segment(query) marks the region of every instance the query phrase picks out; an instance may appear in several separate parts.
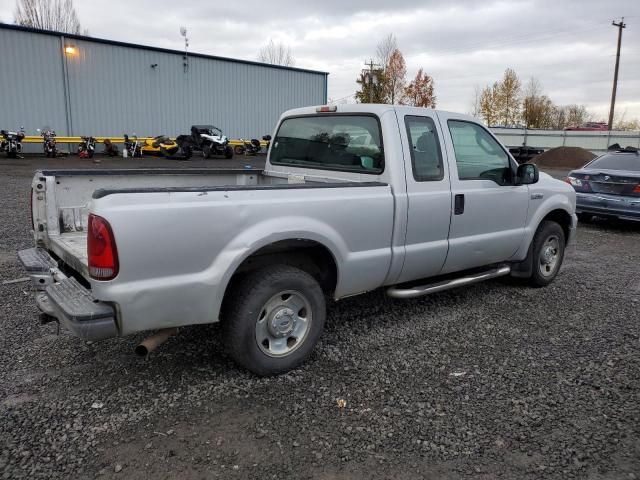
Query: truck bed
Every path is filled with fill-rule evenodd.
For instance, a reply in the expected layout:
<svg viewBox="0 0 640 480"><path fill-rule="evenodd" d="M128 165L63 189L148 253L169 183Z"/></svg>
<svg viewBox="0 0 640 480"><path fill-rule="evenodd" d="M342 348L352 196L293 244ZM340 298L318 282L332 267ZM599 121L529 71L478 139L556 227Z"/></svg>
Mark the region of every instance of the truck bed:
<svg viewBox="0 0 640 480"><path fill-rule="evenodd" d="M89 205L93 200L116 194L165 192L206 192L243 190L247 189L256 190L292 188L311 188L355 185L364 185L359 182L336 181L324 178L309 178L267 174L259 169L179 169L58 170L44 170L37 173L34 179L34 220L36 224L43 223L47 225L44 233L36 232L36 238L40 240L39 244L52 252L66 264L88 279L87 239L86 234ZM43 185L45 202L38 202L38 185Z"/></svg>

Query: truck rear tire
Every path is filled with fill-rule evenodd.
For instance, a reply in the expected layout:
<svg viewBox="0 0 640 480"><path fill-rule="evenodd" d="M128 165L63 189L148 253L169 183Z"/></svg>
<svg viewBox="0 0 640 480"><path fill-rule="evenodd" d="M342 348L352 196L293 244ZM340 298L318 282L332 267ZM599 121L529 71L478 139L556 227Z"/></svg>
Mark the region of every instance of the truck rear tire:
<svg viewBox="0 0 640 480"><path fill-rule="evenodd" d="M273 265L249 273L230 287L232 291L229 298L225 300L222 323L224 341L228 354L239 365L260 376L274 375L296 368L308 357L322 334L326 316L326 306L323 292L318 283L313 277L304 271L288 265Z"/></svg>
<svg viewBox="0 0 640 480"><path fill-rule="evenodd" d="M540 224L537 230L532 241L532 247L529 254L532 256L532 273L529 282L532 286L541 287L548 285L554 280L559 271L563 261L565 250L565 235L561 226L557 223L553 221L545 221Z"/></svg>

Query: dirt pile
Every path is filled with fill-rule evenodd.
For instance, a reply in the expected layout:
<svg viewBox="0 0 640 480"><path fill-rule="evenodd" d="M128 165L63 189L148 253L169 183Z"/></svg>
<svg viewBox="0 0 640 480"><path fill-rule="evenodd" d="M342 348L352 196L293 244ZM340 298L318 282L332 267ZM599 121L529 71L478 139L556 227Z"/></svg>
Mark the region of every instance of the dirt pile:
<svg viewBox="0 0 640 480"><path fill-rule="evenodd" d="M531 162L541 167L564 169L564 168L573 169L582 167L596 156L591 152L579 147L555 147L533 158Z"/></svg>

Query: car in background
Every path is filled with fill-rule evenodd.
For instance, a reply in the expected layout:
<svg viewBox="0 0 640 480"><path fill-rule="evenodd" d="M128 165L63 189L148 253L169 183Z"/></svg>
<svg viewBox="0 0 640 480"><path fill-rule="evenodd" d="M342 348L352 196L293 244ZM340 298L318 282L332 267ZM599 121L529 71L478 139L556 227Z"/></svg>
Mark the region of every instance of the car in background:
<svg viewBox="0 0 640 480"><path fill-rule="evenodd" d="M588 122L578 126L571 126L563 128L566 131L608 131L608 124L603 122Z"/></svg>
<svg viewBox="0 0 640 480"><path fill-rule="evenodd" d="M640 151L632 146L610 152L596 158L580 169L571 171L566 178L566 182L573 186L576 193L576 212L581 221L587 221L595 216L625 220L640 221Z"/></svg>

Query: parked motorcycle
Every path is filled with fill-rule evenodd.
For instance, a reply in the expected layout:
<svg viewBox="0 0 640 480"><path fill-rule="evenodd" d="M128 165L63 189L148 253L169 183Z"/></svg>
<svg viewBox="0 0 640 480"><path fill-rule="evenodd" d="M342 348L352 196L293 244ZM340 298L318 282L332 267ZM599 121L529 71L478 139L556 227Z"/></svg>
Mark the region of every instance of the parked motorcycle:
<svg viewBox="0 0 640 480"><path fill-rule="evenodd" d="M90 136L81 136L81 142L78 146L78 150L77 150L79 158L93 158L95 151L95 145L96 141L94 137Z"/></svg>
<svg viewBox="0 0 640 480"><path fill-rule="evenodd" d="M19 155L22 151L22 143L21 143L25 136L24 127L21 126L19 131L15 132L4 130L0 130L0 151L5 151L8 158L24 158Z"/></svg>
<svg viewBox="0 0 640 480"><path fill-rule="evenodd" d="M194 151L201 151L205 159L215 155L219 155L229 159L233 157L234 151L229 144L228 139L219 128L211 125L195 125L191 127L191 135L179 135L176 139L181 151L183 157L187 159L191 157Z"/></svg>
<svg viewBox="0 0 640 480"><path fill-rule="evenodd" d="M47 126L41 129L37 129L37 131L43 138L43 150L46 157L57 157L58 154L56 140L56 132Z"/></svg>
<svg viewBox="0 0 640 480"><path fill-rule="evenodd" d="M129 138L128 134L124 134L124 144L123 157L126 150L126 156L131 157L141 157L142 155L141 146L139 141L137 135L133 134L133 136Z"/></svg>
<svg viewBox="0 0 640 480"><path fill-rule="evenodd" d="M260 141L256 139L252 139L249 141L240 138L242 145L238 145L234 147L234 152L239 155L245 154L246 155L256 155L262 152L262 147ZM268 151L270 143L271 137L270 135L263 135L262 140L266 142L266 151Z"/></svg>
<svg viewBox="0 0 640 480"><path fill-rule="evenodd" d="M114 157L119 155L119 151L118 149L113 143L110 139L105 139L103 143L104 143L104 154L111 157Z"/></svg>
<svg viewBox="0 0 640 480"><path fill-rule="evenodd" d="M143 155L159 155L168 158L173 157L178 151L180 147L177 142L164 135L160 135L151 139L147 139L140 149Z"/></svg>
<svg viewBox="0 0 640 480"><path fill-rule="evenodd" d="M236 145L234 148L234 153L238 155L257 155L261 150L261 146L260 141L256 139L252 139L248 141L244 139L240 139L243 145Z"/></svg>

